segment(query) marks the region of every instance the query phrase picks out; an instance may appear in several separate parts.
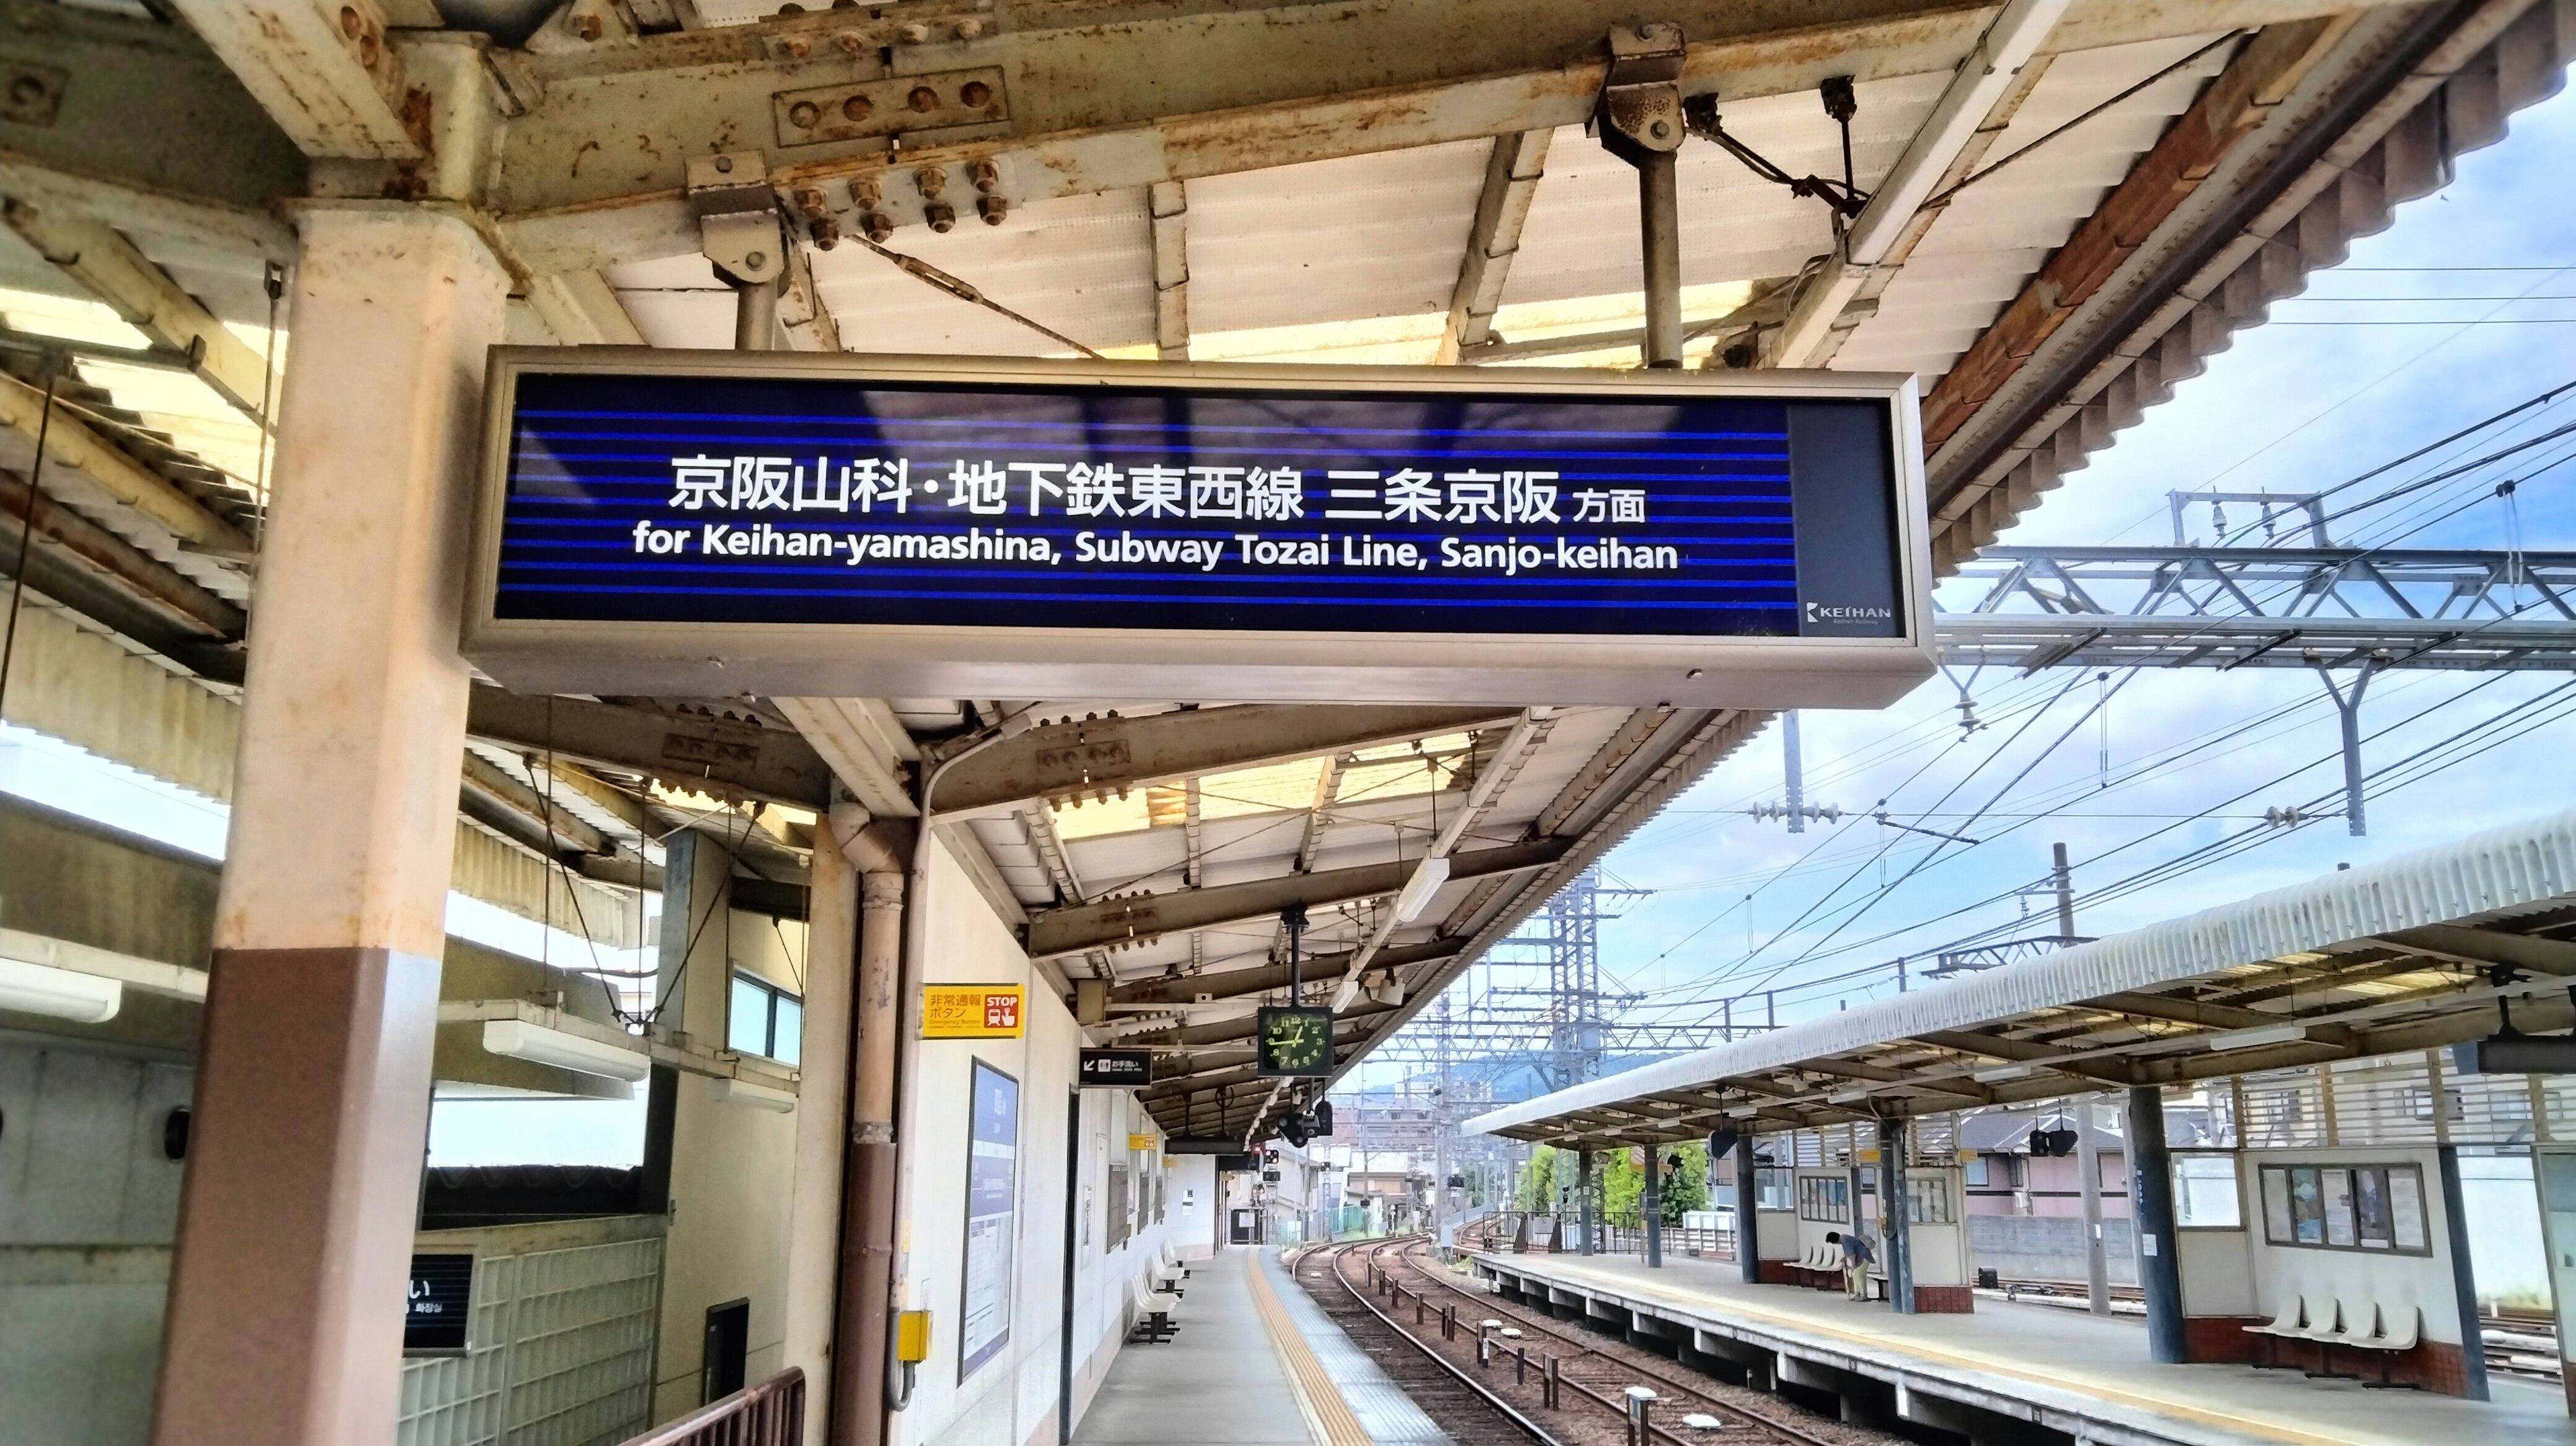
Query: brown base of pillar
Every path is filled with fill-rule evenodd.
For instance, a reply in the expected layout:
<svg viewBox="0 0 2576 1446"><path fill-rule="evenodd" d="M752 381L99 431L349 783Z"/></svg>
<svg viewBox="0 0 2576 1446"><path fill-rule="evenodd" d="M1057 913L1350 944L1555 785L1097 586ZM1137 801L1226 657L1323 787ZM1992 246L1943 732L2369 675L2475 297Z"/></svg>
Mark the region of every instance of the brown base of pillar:
<svg viewBox="0 0 2576 1446"><path fill-rule="evenodd" d="M161 1446L304 1446L391 1439L399 1401L403 1300L418 1210L439 992L440 961L383 949L219 950L212 968L172 1276L153 1440Z"/></svg>
<svg viewBox="0 0 2576 1446"><path fill-rule="evenodd" d="M884 1439L898 1150L893 1143L853 1144L846 1163L843 1250L828 1440L835 1446L877 1446Z"/></svg>
<svg viewBox="0 0 2576 1446"><path fill-rule="evenodd" d="M1931 1286L1917 1284L1914 1288L1914 1305L1916 1314L1965 1314L1974 1312L1973 1287L1965 1285Z"/></svg>

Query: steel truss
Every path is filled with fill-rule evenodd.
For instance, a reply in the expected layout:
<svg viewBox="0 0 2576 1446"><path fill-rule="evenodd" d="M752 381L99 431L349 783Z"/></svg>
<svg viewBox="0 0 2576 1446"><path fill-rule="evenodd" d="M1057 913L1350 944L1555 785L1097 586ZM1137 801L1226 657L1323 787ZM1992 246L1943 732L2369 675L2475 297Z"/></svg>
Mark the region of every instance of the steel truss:
<svg viewBox="0 0 2576 1446"><path fill-rule="evenodd" d="M2267 548L2156 546L2152 547L1989 547L1962 574L1989 584L1972 609L1936 614L1935 633L1943 662L1963 666L2010 666L2029 672L2052 666L2137 667L2357 667L2468 670L2576 670L2576 553L2333 547Z"/></svg>

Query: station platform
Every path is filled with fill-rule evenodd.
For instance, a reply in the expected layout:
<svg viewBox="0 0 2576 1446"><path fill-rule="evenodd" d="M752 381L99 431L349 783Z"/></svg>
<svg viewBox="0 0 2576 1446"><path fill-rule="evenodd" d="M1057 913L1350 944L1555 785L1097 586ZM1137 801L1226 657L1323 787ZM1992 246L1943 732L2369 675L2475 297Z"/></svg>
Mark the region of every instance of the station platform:
<svg viewBox="0 0 2576 1446"><path fill-rule="evenodd" d="M1072 1437L1079 1446L1453 1446L1448 1437L1301 1291L1272 1247L1230 1247L1191 1265L1176 1338L1164 1343L1124 1345Z"/></svg>
<svg viewBox="0 0 2576 1446"><path fill-rule="evenodd" d="M1680 1257L1651 1272L1636 1257L1477 1253L1478 1266L1528 1295L1708 1357L1751 1368L1757 1385L1781 1383L1839 1394L1847 1418L1866 1425L1875 1414L1956 1431L1976 1442L2018 1440L2032 1424L2083 1442L2144 1446L2422 1446L2426 1443L2513 1442L2517 1446L2576 1446L2576 1424L2556 1387L2497 1378L2489 1403L2230 1365L2161 1365L2150 1362L2142 1321L1980 1299L1974 1313L1902 1315L1831 1292L1742 1282L1732 1263Z"/></svg>

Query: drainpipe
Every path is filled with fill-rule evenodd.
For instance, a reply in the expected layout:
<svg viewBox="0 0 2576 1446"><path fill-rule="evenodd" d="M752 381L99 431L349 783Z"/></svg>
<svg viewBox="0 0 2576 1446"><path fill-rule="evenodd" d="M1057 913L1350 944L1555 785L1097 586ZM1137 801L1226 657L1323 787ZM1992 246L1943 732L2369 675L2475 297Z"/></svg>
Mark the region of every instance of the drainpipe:
<svg viewBox="0 0 2576 1446"><path fill-rule="evenodd" d="M918 771L918 817L908 823L909 847L852 859L861 876L862 910L859 1007L865 1029L857 1056L865 1073L854 1090L852 1200L860 1233L844 1257L845 1293L839 1338L849 1350L835 1361L834 1446L881 1446L891 1434L891 1415L909 1406L911 1372L895 1368L891 1324L904 1284L897 1269L898 1218L904 1207L904 1158L896 1128L919 1068L917 1001L926 944L935 787L949 769L991 746L1032 728L1034 704L1023 704L959 750ZM875 901L892 899L881 912Z"/></svg>
<svg viewBox="0 0 2576 1446"><path fill-rule="evenodd" d="M854 804L840 803L829 812L830 835L860 879L860 921L848 1135L843 1175L842 1242L830 1405L833 1446L879 1446L887 1431L882 1402L887 1385L889 1320L895 1229L897 1154L894 1130L904 947L917 911L905 910L906 876L923 853L917 832L904 820L875 820Z"/></svg>

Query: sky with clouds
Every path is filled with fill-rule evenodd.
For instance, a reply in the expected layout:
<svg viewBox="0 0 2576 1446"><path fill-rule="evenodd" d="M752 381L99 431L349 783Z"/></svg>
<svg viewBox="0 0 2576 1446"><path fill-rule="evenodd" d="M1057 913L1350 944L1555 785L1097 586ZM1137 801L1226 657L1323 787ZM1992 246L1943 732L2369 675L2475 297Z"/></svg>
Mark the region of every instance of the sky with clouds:
<svg viewBox="0 0 2576 1446"><path fill-rule="evenodd" d="M1933 679L1884 712L1805 712L1801 727L1807 800L1847 812L1798 836L1745 810L1782 797L1781 730L1767 730L1609 856L1604 880L1653 892L1619 900L1600 933L1605 981L1638 997L1628 1019L1700 1020L1725 996L1776 989L1781 1020L1827 1012L1895 988L1894 963L1968 937L2054 933L2053 900L2043 892L2054 842L2070 849L2079 934L2108 934L2576 804L2576 680L2562 674L2387 673L2372 681L2360 711L2366 768L2384 771L2367 793L2367 837L2351 837L2341 816L2338 716L2312 669L2015 672ZM2402 207L2394 224L2270 313L2005 535L2011 544L2171 543L2171 490L2317 492L2333 487L2576 376L2576 93L2517 114L2506 141L2463 158L2452 186ZM2371 507L2354 503L2576 421L2576 392L2331 496L2337 544L2554 549L2576 548L2576 464L2576 435ZM1868 815L1883 806L1894 819L1976 840L1973 846L1883 827ZM1450 1000L1458 1011L1498 979L1480 966ZM2335 815L2290 828L2264 825L2266 808ZM1964 606L1976 584L1953 580L1939 598ZM2207 505L2191 512L2194 541L2213 536ZM1960 682L1982 727L1962 732ZM1398 1067L1377 1064L1363 1078L1390 1083ZM2238 507L2231 531L2256 520Z"/></svg>

